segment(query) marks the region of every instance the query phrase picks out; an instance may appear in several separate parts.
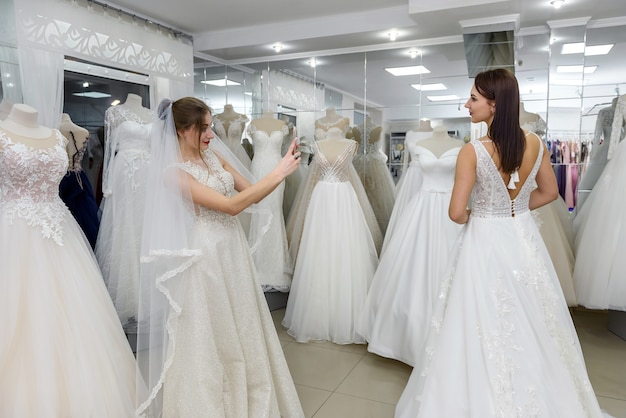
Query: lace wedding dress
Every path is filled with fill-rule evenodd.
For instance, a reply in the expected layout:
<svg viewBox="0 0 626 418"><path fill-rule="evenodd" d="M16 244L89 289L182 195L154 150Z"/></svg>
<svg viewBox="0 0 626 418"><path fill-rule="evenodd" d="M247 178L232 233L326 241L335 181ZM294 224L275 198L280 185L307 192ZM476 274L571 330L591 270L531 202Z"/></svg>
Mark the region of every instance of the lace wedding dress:
<svg viewBox="0 0 626 418"><path fill-rule="evenodd" d="M129 333L136 332L136 320L138 305L138 289L140 265L140 254L145 196L145 183L149 161L151 123L144 123L145 118L121 107L116 107L108 109L106 119L109 134L107 139L109 151L105 164L103 179L104 198L101 204L102 212L100 228L96 243L95 254L101 269L104 279L125 331Z"/></svg>
<svg viewBox="0 0 626 418"><path fill-rule="evenodd" d="M384 241L384 250L370 288L357 331L368 340L368 351L413 365L421 354L433 307L436 303L440 284L461 226L451 221L448 212L455 173L456 162L460 147L450 149L438 157L429 149L415 144L412 167L414 177L421 176L421 185L399 214L392 235L389 229Z"/></svg>
<svg viewBox="0 0 626 418"><path fill-rule="evenodd" d="M316 146L313 171L292 213L289 223L291 250L295 257L294 278L284 317L283 324L297 341L326 340L339 344L364 343L364 338L356 333L355 326L364 305L370 283L378 263L377 249L382 239L377 222L351 162L357 143L352 141L351 145L345 148L340 156L331 164Z"/></svg>
<svg viewBox="0 0 626 418"><path fill-rule="evenodd" d="M175 344L176 348L172 364L166 372L163 396L163 417L265 417L270 418L291 417L298 418L304 416L265 298L258 282L246 237L237 218L227 214L197 206L197 215L190 246L202 249L203 255L178 280L184 280L182 300L173 302L183 307L169 345ZM204 155L209 167L186 162L180 166L201 183L225 195L233 193L234 184L232 176L224 170L214 153L208 149Z"/></svg>
<svg viewBox="0 0 626 418"><path fill-rule="evenodd" d="M265 231L266 225L257 214L252 214L250 223L249 238L250 242L259 242L253 256L258 273L259 283L268 291L274 290L284 292L288 292L291 284L293 265L288 249L283 212L283 198L285 186L283 181L272 193L263 199L269 206L273 215L272 221L267 231ZM282 130L274 131L270 133L256 129L252 124L249 129L253 139L254 155L251 166L251 172L258 180L272 171L282 157L281 150L284 135L289 131L286 125Z"/></svg>
<svg viewBox="0 0 626 418"><path fill-rule="evenodd" d="M548 253L528 208L529 196L542 158L543 146L532 170L515 199L511 200L506 186L487 150L480 141L472 141L477 160L476 184L474 188L472 213L459 238L448 273L444 276L425 348L396 407L395 418L436 418L463 417L467 418L526 417L540 416L545 417L594 418L603 416L588 377L581 349L571 317Z"/></svg>
<svg viewBox="0 0 626 418"><path fill-rule="evenodd" d="M66 173L68 162L65 138L56 130L57 145L46 149L36 149L22 143L16 143L0 130L0 287L0 316L3 322L0 330L0 416L27 418L56 417L88 417L101 418L134 416L136 362L123 332L89 244L77 223L58 195L59 182Z"/></svg>
<svg viewBox="0 0 626 418"><path fill-rule="evenodd" d="M245 125L248 120L247 116L243 115L229 121L222 121L217 115L213 119L214 130L218 137L223 141L239 160L247 169L250 169L251 160L242 144L242 137L245 129Z"/></svg>

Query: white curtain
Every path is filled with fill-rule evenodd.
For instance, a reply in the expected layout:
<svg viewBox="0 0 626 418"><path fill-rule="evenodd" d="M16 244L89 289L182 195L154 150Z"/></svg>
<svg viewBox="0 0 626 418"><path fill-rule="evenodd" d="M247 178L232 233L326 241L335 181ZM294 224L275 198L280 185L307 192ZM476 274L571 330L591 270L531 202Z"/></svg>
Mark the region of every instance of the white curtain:
<svg viewBox="0 0 626 418"><path fill-rule="evenodd" d="M59 128L63 106L64 82L64 54L53 51L47 51L30 47L19 47L20 68L22 84L23 103L32 106L38 111L39 123L43 126L54 128Z"/></svg>

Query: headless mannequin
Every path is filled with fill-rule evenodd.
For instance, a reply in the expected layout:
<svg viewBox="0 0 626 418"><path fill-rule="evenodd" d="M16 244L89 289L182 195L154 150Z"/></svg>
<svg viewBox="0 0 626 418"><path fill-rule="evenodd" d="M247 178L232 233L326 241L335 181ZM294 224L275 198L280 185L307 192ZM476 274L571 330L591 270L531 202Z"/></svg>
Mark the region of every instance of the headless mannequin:
<svg viewBox="0 0 626 418"><path fill-rule="evenodd" d="M431 132L433 131L430 120L419 120L419 126L417 130L410 130L406 133L405 140L405 149L408 150L417 143L431 137Z"/></svg>
<svg viewBox="0 0 626 418"><path fill-rule="evenodd" d="M282 120L275 118L273 113L269 111L265 111L261 117L253 120L249 123L256 129L270 134L275 131L281 131L286 126L286 122Z"/></svg>
<svg viewBox="0 0 626 418"><path fill-rule="evenodd" d="M531 113L525 110L524 103L520 101L520 115L519 117L520 121L520 125L522 125L526 123L535 122L536 122L542 119L541 118L538 114L534 113Z"/></svg>
<svg viewBox="0 0 626 418"><path fill-rule="evenodd" d="M465 144L463 142L448 135L447 130L445 126L439 126L434 128L431 137L421 141L418 145L431 151L438 159L448 150L460 147Z"/></svg>
<svg viewBox="0 0 626 418"><path fill-rule="evenodd" d="M133 113L139 117L143 123L151 123L153 119L153 115L151 111L142 105L142 98L138 95L129 93L124 103L118 106L129 111Z"/></svg>
<svg viewBox="0 0 626 418"><path fill-rule="evenodd" d="M326 138L317 142L320 151L331 164L335 162L338 157L344 152L346 148L353 145L355 141L345 138L340 128L334 127L328 130Z"/></svg>
<svg viewBox="0 0 626 418"><path fill-rule="evenodd" d="M417 132L429 132L433 131L430 120L424 119L419 121L419 127L417 130Z"/></svg>
<svg viewBox="0 0 626 418"><path fill-rule="evenodd" d="M38 112L30 106L23 104L14 104L10 113L4 121L0 121L0 128L8 134L13 141L25 144L36 149L44 149L52 147L58 142L53 130L39 125L37 121L38 116Z"/></svg>
<svg viewBox="0 0 626 418"><path fill-rule="evenodd" d="M230 104L226 104L222 113L215 115L214 118L218 119L222 122L225 132L228 133L230 125L234 120L242 125L248 122L248 118L246 115L235 112L233 106ZM243 132L243 125L241 131Z"/></svg>
<svg viewBox="0 0 626 418"><path fill-rule="evenodd" d="M13 102L8 99L4 98L0 103L0 121L6 119L8 116L14 104Z"/></svg>
<svg viewBox="0 0 626 418"><path fill-rule="evenodd" d="M325 116L315 121L315 128L320 129L327 132L330 128L335 127L339 128L343 132L348 132L350 122L348 118L337 115L334 107L330 107L326 109Z"/></svg>
<svg viewBox="0 0 626 418"><path fill-rule="evenodd" d="M70 166L70 169L73 168L73 161L77 153L82 150L85 143L89 137L89 131L73 123L69 115L65 113L61 115L61 124L59 129L68 141L67 148Z"/></svg>

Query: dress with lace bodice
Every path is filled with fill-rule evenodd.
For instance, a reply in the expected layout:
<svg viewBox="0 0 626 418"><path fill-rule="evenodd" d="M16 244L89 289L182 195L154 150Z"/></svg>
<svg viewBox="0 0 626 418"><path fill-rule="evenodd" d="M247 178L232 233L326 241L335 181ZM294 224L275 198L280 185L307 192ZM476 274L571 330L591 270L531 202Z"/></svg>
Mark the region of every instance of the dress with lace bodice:
<svg viewBox="0 0 626 418"><path fill-rule="evenodd" d="M176 347L174 358L165 378L163 398L163 417L266 417L270 418L291 417L304 417L267 304L258 281L246 237L237 217L202 207L196 207L197 215L191 238L191 248L201 248L203 256L185 272L181 279L185 281L183 298L180 302L182 308L173 337ZM180 166L199 182L227 196L233 192L233 176L224 170L214 153L208 149L203 156L208 166L185 162Z"/></svg>
<svg viewBox="0 0 626 418"><path fill-rule="evenodd" d="M451 221L448 212L455 173L456 162L460 147L449 149L438 157L428 148L414 145L413 169L420 173L420 186L398 216L393 232L388 229L384 242L384 249L371 286L358 330L368 341L368 351L413 365L421 354L433 307L436 303L440 284L461 226Z"/></svg>
<svg viewBox="0 0 626 418"><path fill-rule="evenodd" d="M253 255L257 269L259 281L265 290L276 290L285 292L290 289L293 265L288 249L283 212L283 197L285 185L283 181L272 193L263 199L269 206L273 215L272 221L267 231L265 223L259 215L253 213L251 217L249 235L250 242L258 242L258 246ZM251 172L258 180L271 172L282 157L281 152L283 137L288 133L288 128L285 124L282 130L277 130L269 133L255 128L251 124L250 133L253 139L254 155L251 166Z"/></svg>
<svg viewBox="0 0 626 418"><path fill-rule="evenodd" d="M129 417L134 415L135 389L135 361L104 284L90 246L77 223L59 196L59 183L68 170L66 139L56 130L56 144L48 148L38 149L12 139L0 129L0 287L0 317L4 319L0 332L0 389L0 416L27 418L52 417Z"/></svg>
<svg viewBox="0 0 626 418"><path fill-rule="evenodd" d="M292 247L297 248L293 282L283 324L297 341L305 342L309 340L328 340L339 344L364 343L364 339L356 333L355 326L362 309L370 283L378 263L377 249L373 235L381 235L366 197L360 201L351 181L356 175L350 161L357 145L352 141L332 164L317 148L315 152L311 182L315 184L309 197L302 195L300 208L306 212L299 215L305 219L298 221L298 214L290 224L290 231L292 222L302 224L292 229L302 231L292 235Z"/></svg>
<svg viewBox="0 0 626 418"><path fill-rule="evenodd" d="M250 169L251 160L242 144L242 138L248 117L244 115L241 115L234 119L228 121L220 119L217 114L213 119L214 130L218 137L223 141L239 160L247 169Z"/></svg>
<svg viewBox="0 0 626 418"><path fill-rule="evenodd" d="M130 114L125 114L128 119L117 123L108 139L112 144L114 157L108 164L107 173L103 182L104 197L101 206L102 212L100 229L96 244L95 253L106 284L123 326L127 332L132 333L136 330L136 322L140 265L139 261L144 213L146 178L149 163L151 124L144 124Z"/></svg>
<svg viewBox="0 0 626 418"><path fill-rule="evenodd" d="M437 304L434 309L427 342L396 408L395 418L442 418L455 417L480 418L544 416L548 417L599 418L603 416L588 377L581 349L572 320L547 251L528 207L530 195L543 153L542 146L531 172L523 184L518 184L519 194L513 199L488 151L481 142L475 140L470 143L476 154L476 180L473 192L473 205L469 221L463 228L451 256L451 263L442 280Z"/></svg>
<svg viewBox="0 0 626 418"><path fill-rule="evenodd" d="M395 183L387 165L387 156L381 149L381 140L371 142L371 132L378 128L372 125L368 125L365 131L362 126L357 128L361 133L361 140L356 155L354 156L353 163L358 174L365 189L380 226L383 235L385 235L396 198L396 188Z"/></svg>

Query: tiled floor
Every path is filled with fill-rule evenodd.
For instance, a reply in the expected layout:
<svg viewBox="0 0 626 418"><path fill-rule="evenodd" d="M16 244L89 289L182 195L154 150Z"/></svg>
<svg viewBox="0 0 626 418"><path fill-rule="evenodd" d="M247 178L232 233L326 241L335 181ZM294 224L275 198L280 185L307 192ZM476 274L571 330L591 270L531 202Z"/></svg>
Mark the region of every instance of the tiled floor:
<svg viewBox="0 0 626 418"><path fill-rule="evenodd" d="M382 358L368 352L364 345L337 345L326 342L297 343L280 324L284 314L284 308L271 313L307 418L393 418L395 405L410 375L411 368L403 363ZM626 418L626 342L606 329L607 313L575 309L573 314L591 380L602 408L617 418Z"/></svg>

